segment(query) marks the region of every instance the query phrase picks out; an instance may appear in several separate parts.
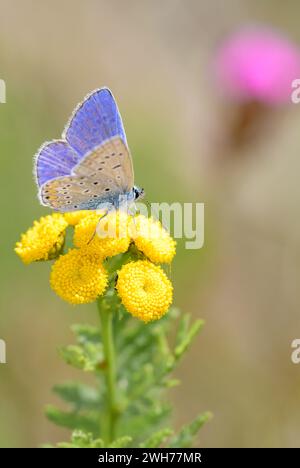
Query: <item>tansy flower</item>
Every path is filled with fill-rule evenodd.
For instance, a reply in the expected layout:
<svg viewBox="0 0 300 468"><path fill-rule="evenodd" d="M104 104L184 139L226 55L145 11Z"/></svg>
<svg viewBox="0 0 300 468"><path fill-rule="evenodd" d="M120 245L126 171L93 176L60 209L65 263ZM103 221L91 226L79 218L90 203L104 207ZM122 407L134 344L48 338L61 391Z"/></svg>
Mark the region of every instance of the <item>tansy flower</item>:
<svg viewBox="0 0 300 468"><path fill-rule="evenodd" d="M64 213L64 216L69 225L74 226L79 223L79 221L90 214L90 211L88 210L79 210L77 211L76 211Z"/></svg>
<svg viewBox="0 0 300 468"><path fill-rule="evenodd" d="M23 261L24 263L28 264L34 261L43 260L49 260L55 258L61 250L64 243L65 235L65 230L67 226L67 222L62 214L55 213L44 217L41 217L39 221L35 221L32 227L28 229L28 231L21 236L21 241L16 243L15 251Z"/></svg>
<svg viewBox="0 0 300 468"><path fill-rule="evenodd" d="M130 243L130 239L128 231L128 215L120 211L110 213L99 222L100 219L103 214L94 212L85 217L75 226L74 235L74 245L79 248L87 246L89 250L103 257L110 257L127 251Z"/></svg>
<svg viewBox="0 0 300 468"><path fill-rule="evenodd" d="M99 256L84 249L79 250L75 249L71 249L67 254L59 257L52 267L50 282L52 289L63 299L72 304L78 304L89 303L95 301L97 297L103 293L107 285L107 274L102 264Z"/></svg>
<svg viewBox="0 0 300 468"><path fill-rule="evenodd" d="M170 281L160 267L148 261L141 261L132 262L125 264L118 273L118 278L116 288L124 306L132 315L146 322L156 320L162 317L167 311L172 301L172 293L173 289Z"/></svg>
<svg viewBox="0 0 300 468"><path fill-rule="evenodd" d="M131 220L131 235L138 249L144 253L146 257L155 263L170 263L172 260L176 252L176 242L162 226L160 222L156 221L152 218L147 218L141 215L139 215Z"/></svg>

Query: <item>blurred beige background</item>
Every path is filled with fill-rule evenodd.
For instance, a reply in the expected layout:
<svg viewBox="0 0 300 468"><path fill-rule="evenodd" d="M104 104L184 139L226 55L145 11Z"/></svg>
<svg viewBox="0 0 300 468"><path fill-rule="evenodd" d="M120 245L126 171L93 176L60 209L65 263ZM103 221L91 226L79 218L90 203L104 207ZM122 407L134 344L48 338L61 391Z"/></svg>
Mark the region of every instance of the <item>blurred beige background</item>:
<svg viewBox="0 0 300 468"><path fill-rule="evenodd" d="M68 324L96 318L92 306L71 307L59 300L48 286L49 265L41 263L25 267L13 252L14 243L33 220L48 210L39 206L32 174L32 157L42 142L59 136L74 105L93 89L105 85L111 88L119 104L133 155L137 182L146 189L148 201L201 201L206 203L206 246L199 251L186 251L181 241L172 270L177 306L207 321L205 329L178 372L183 384L170 394L175 404L175 425L189 421L198 411L211 410L215 418L200 432L199 447L300 446L300 367L291 363L291 340L300 337L300 244L299 240L300 106L291 104L268 115L259 136L238 150L232 159L230 148L221 145L230 121L231 106L225 105L211 78L211 62L217 43L235 26L258 21L278 28L300 45L300 4L296 1L213 0L209 1L183 0L88 0L84 2L77 0L0 0L0 76L7 84L7 104L0 104L1 211L0 314L0 335L7 343L7 365L0 365L0 447L33 446L66 438L67 434L46 420L43 411L44 404L56 401L50 386L71 376L71 371L58 357L56 348L72 339Z"/></svg>

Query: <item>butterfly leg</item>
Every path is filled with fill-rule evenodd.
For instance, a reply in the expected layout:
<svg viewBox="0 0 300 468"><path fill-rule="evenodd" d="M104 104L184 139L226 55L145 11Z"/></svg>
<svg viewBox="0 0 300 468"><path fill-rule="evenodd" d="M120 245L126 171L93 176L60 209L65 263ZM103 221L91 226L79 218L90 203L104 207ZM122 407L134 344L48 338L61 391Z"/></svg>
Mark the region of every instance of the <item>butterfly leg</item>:
<svg viewBox="0 0 300 468"><path fill-rule="evenodd" d="M136 231L136 221L135 217L138 212L138 211L137 207L135 203L132 203L128 209L128 215L132 217L133 222L135 231Z"/></svg>
<svg viewBox="0 0 300 468"><path fill-rule="evenodd" d="M105 213L100 217L98 221L94 232L92 236L88 242L88 246L90 244L95 237L99 227L100 223L108 214L110 210L107 209Z"/></svg>

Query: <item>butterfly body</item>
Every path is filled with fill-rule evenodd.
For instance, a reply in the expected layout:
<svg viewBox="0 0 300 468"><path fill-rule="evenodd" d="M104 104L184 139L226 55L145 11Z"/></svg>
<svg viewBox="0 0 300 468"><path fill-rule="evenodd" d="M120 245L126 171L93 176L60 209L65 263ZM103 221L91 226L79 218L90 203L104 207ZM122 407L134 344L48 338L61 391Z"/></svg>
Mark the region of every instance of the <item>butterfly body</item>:
<svg viewBox="0 0 300 468"><path fill-rule="evenodd" d="M48 206L57 211L64 212L80 210L94 210L109 206L117 209L130 204L143 195L143 190L134 185L133 166L121 118L115 101L110 91L106 87L92 92L75 110L61 140L55 140L42 146L37 154L35 168L36 178L39 189L39 198L42 204Z"/></svg>

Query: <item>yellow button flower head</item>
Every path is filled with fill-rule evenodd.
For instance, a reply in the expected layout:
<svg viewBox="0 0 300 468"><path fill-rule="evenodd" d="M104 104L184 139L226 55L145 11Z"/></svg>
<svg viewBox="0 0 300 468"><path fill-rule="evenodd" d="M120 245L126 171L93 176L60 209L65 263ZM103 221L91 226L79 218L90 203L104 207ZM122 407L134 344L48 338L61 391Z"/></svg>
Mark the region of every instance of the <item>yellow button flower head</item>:
<svg viewBox="0 0 300 468"><path fill-rule="evenodd" d="M77 211L76 211L64 213L64 216L69 225L74 226L79 223L80 220L87 216L91 213L89 210L79 210Z"/></svg>
<svg viewBox="0 0 300 468"><path fill-rule="evenodd" d="M34 261L43 260L49 260L55 258L58 254L63 246L65 235L65 230L67 226L67 222L62 214L55 213L44 217L41 217L39 221L35 221L32 227L28 229L28 231L21 236L21 241L16 243L15 251L23 261L24 263L28 264Z"/></svg>
<svg viewBox="0 0 300 468"><path fill-rule="evenodd" d="M103 214L94 212L83 218L75 227L73 243L77 247L87 247L93 252L103 257L110 257L127 251L130 243L130 238L128 230L128 216L126 213L119 211L114 211L106 216L99 222L100 219Z"/></svg>
<svg viewBox="0 0 300 468"><path fill-rule="evenodd" d="M117 290L124 306L132 315L146 322L156 320L162 317L167 311L172 301L172 297L173 289L170 281L160 266L155 265L148 261L139 260L135 262L131 262L124 265L118 273Z"/></svg>
<svg viewBox="0 0 300 468"><path fill-rule="evenodd" d="M72 304L78 304L89 303L95 301L97 297L103 293L107 285L107 273L101 262L101 258L97 255L90 252L84 249L79 250L75 249L71 249L66 255L61 255L52 267L50 282L51 286L58 296Z"/></svg>
<svg viewBox="0 0 300 468"><path fill-rule="evenodd" d="M160 222L156 221L152 218L147 218L142 215L138 215L131 221L131 234L137 248L141 251L154 263L170 263L172 260L176 252L176 242L162 226Z"/></svg>

